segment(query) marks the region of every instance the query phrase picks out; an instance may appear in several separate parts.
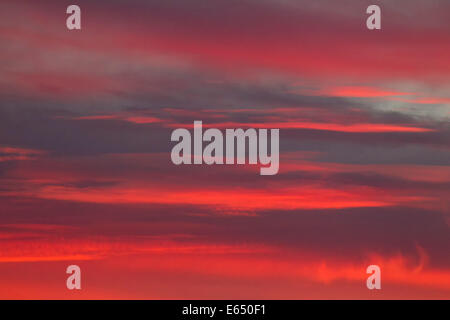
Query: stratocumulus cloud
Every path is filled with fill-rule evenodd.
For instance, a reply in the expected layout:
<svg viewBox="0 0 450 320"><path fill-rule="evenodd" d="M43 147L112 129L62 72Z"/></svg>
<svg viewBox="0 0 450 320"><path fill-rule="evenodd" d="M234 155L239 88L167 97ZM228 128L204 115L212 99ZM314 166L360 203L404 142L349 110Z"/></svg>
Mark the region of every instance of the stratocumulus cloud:
<svg viewBox="0 0 450 320"><path fill-rule="evenodd" d="M64 24L65 7L55 0L33 1L20 0L0 3L0 251L0 298L71 298L57 274L74 262L87 269L88 284L81 294L82 298L370 298L363 285L368 264L377 264L384 269L382 298L450 298L450 227L449 207L450 177L449 121L450 95L450 39L447 1L380 1L383 8L383 31L367 34L362 16L369 1L262 1L179 1L76 1L86 11L81 32L68 32ZM171 161L171 133L176 127L191 130L199 118L205 128L280 129L279 170L275 176L259 176L259 168L246 164L238 166L175 166Z"/></svg>

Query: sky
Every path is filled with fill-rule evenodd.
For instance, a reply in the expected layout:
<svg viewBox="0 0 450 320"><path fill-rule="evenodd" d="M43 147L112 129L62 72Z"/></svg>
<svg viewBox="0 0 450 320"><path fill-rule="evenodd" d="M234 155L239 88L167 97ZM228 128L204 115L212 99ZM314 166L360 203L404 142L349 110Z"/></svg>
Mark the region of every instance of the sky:
<svg viewBox="0 0 450 320"><path fill-rule="evenodd" d="M66 29L66 8L74 2L50 0L1 0L0 5L0 299L450 299L450 2L443 0L353 1L309 0L176 0L168 1L144 0L76 1L81 9L81 30ZM261 176L257 165L174 165L170 159L172 130L191 126L196 119L213 128L280 128L280 167L277 175ZM66 289L66 267L75 264L82 268L82 290ZM373 3L381 7L381 30L366 29L366 8ZM380 265L382 290L367 290L368 265Z"/></svg>

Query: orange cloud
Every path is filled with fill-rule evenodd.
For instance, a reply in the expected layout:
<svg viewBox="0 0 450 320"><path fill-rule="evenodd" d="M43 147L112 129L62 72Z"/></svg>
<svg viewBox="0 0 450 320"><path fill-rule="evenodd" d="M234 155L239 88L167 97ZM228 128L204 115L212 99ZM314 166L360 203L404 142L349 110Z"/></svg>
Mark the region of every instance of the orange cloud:
<svg viewBox="0 0 450 320"><path fill-rule="evenodd" d="M343 258L325 258L318 253L281 247L242 244L224 245L212 243L194 243L189 245L175 242L152 242L141 240L118 241L103 239L99 241L70 241L31 243L22 242L8 245L5 252L0 253L0 271L9 265L25 267L32 262L35 269L46 275L46 288L60 284L60 289L50 293L63 298L68 293L64 288L64 268L70 263L80 264L86 275L83 295L94 298L98 292L113 298L123 297L124 293L129 292L130 283L135 283L135 298L144 298L148 295L159 296L150 289L158 282L156 278L162 276L176 279L176 286L190 288L189 282L204 279L213 286L224 279L236 290L238 283L262 282L272 289L263 291L261 298L272 299L283 295L293 298L306 297L299 288L306 285L317 292L318 296L339 298L353 296L364 297L370 293L365 287L367 276L366 269L368 265L375 264L381 267L382 290L378 293L389 295L396 284L406 286L409 292L418 289L416 296L424 297L433 292L440 293L441 298L447 297L450 292L450 270L429 267L426 253L418 247L419 258L400 254L384 255L369 251L361 259ZM12 281L4 272L0 272L0 281L15 289L19 285L21 295L30 298L38 296L39 276L22 287L19 280ZM236 297L236 293L220 287L208 292L205 298L220 296ZM177 294L166 280L160 287L161 293L169 290L168 298L175 298ZM253 296L252 285L241 289L240 294L248 297ZM119 278L126 281L122 294L115 290ZM409 298L408 292L397 293L397 298ZM203 294L193 287L193 295L198 297ZM0 291L0 296L12 297L10 293ZM106 281L98 282L92 280L104 277ZM50 294L48 289L39 294ZM51 270L52 276L48 276L46 270Z"/></svg>
<svg viewBox="0 0 450 320"><path fill-rule="evenodd" d="M375 87L359 86L348 86L344 87L337 87L325 90L320 91L321 94L341 97L364 98L369 98L388 97L395 96L414 95L414 93L401 92L397 91L391 91L380 89Z"/></svg>
<svg viewBox="0 0 450 320"><path fill-rule="evenodd" d="M212 124L204 123L202 127L207 128L269 128L292 129L305 129L329 131L353 133L402 132L431 132L436 130L427 128L410 126L369 123L344 124L320 122L305 122L295 121L280 122L258 123L248 123L228 122L216 123ZM169 126L174 128L193 127L193 124L170 123Z"/></svg>

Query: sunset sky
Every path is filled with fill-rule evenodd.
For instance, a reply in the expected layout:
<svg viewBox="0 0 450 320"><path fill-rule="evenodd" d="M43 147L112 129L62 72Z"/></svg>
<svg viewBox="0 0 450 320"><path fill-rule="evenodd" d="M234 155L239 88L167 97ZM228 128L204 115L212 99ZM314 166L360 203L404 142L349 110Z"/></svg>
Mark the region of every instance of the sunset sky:
<svg viewBox="0 0 450 320"><path fill-rule="evenodd" d="M113 0L107 1L1 0L0 9L0 299L450 299L450 0ZM277 175L261 176L257 165L174 165L170 159L172 130L191 127L196 119L213 128L280 128L280 167ZM82 291L66 289L66 266L79 265L82 271ZM72 3L81 6L82 30L66 29L66 7ZM366 267L373 264L381 267L382 290L366 289ZM366 8L373 3L381 6L382 30L368 30Z"/></svg>

